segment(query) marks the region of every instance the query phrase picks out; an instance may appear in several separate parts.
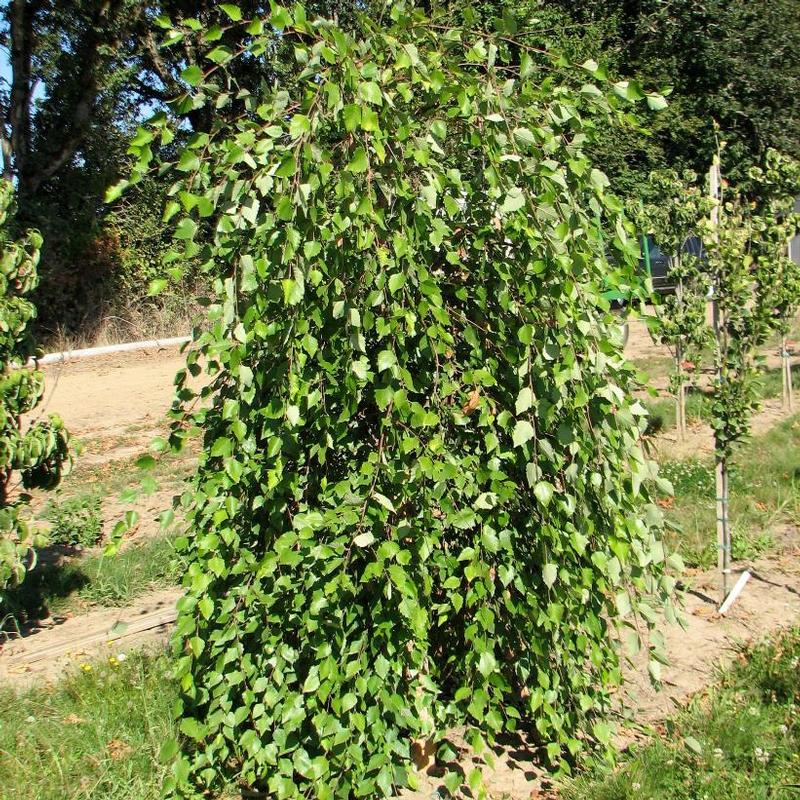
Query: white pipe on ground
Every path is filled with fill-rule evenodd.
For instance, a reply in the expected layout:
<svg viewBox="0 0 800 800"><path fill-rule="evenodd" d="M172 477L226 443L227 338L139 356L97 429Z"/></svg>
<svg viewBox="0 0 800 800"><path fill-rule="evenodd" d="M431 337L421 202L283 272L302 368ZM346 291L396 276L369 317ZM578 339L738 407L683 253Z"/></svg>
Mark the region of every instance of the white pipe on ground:
<svg viewBox="0 0 800 800"><path fill-rule="evenodd" d="M38 359L29 359L27 366L32 367L37 365L41 366L78 360L116 353L173 347L184 344L193 339L189 336L158 339L118 344L51 353L45 355Z"/></svg>
<svg viewBox="0 0 800 800"><path fill-rule="evenodd" d="M724 616L741 593L745 585L751 576L750 571L744 571L739 578L737 582L719 609L719 614Z"/></svg>

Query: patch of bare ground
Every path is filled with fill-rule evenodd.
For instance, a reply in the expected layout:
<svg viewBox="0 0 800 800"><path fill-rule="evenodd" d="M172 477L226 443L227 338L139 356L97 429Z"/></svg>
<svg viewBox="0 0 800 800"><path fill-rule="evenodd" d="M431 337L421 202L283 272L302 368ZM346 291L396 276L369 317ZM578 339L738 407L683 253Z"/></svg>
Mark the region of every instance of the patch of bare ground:
<svg viewBox="0 0 800 800"><path fill-rule="evenodd" d="M132 648L166 642L176 617L175 605L181 593L179 589L165 589L140 598L135 604L122 608L105 608L74 616L54 616L19 635L7 634L6 640L0 644L0 682L20 687L57 680L65 671L104 655L115 656Z"/></svg>
<svg viewBox="0 0 800 800"><path fill-rule="evenodd" d="M669 430L647 438L652 454L660 459L683 459L693 457L706 457L714 452L713 430L707 423L697 420L690 420L686 437L682 440L678 439L675 430ZM779 399L769 399L762 401L760 410L753 415L750 430L753 437L766 433L778 423L792 415L783 408Z"/></svg>

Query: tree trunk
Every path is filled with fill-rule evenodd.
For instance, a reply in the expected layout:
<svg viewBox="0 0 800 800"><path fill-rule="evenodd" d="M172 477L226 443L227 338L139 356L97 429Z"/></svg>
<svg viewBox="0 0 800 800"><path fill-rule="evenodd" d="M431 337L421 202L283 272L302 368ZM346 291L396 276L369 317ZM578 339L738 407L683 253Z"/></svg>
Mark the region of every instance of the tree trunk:
<svg viewBox="0 0 800 800"><path fill-rule="evenodd" d="M10 153L13 171L19 181L18 189L20 197L27 195L29 188L28 182L31 140L32 57L33 49L33 11L26 0L11 0L8 11L12 76L10 98L10 104L8 116L11 130Z"/></svg>

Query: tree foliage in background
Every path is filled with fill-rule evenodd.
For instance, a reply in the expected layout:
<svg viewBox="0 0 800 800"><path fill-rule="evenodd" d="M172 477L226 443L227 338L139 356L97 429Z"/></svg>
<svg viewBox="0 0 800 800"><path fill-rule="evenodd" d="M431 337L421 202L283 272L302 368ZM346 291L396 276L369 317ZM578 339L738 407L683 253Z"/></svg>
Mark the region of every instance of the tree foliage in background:
<svg viewBox="0 0 800 800"><path fill-rule="evenodd" d="M110 247L118 234L102 200L105 188L128 169L124 148L140 118L187 90L181 71L219 48L234 45L236 33L224 24L202 41L160 42L158 23L167 17L177 24L186 19L208 30L217 23L215 0L4 0L0 40L7 46L12 77L0 91L0 131L4 176L18 181L21 220L43 231L42 284L37 296L43 312L36 325L51 335L60 329L92 336L109 313L125 316L125 305L137 306L139 295L121 295L120 287L135 285L148 268L149 251L141 262L131 263L129 247ZM652 169L705 170L715 148L710 122L717 119L729 143L722 168L732 182L748 184L748 167L758 163L769 145L794 156L800 154L796 98L800 92L800 19L793 0L680 2L664 3L659 0L588 0L580 5L566 0L521 0L506 2L429 2L453 24L476 22L489 27L497 17L528 40L579 61L592 57L617 78L643 79L649 85L674 87L669 109L646 117L651 136L631 119L592 143L590 155L610 175L620 196L639 197ZM255 92L262 83L290 88L302 69L291 57L291 45L276 34L260 59L242 57L233 67L239 87ZM358 12L370 13L371 3L322 0L308 4L308 11L335 18L344 29L352 29ZM214 115L238 114L234 100L219 110L200 105L183 115L185 133L210 131ZM270 12L266 0L249 0L239 4L247 17ZM147 215L146 196L140 195L141 209L133 209L134 194L125 209L133 220ZM508 42L508 61L518 65L523 49Z"/></svg>
<svg viewBox="0 0 800 800"><path fill-rule="evenodd" d="M670 259L669 273L670 283L675 285L675 292L667 296L655 308L658 323L654 330L655 341L666 346L673 357L674 366L670 381L670 388L676 399L677 412L676 417L679 436L684 436L686 431L685 404L685 388L687 377L686 361L692 364L691 371L699 369L705 348L711 343L711 333L706 323L707 297L710 285L708 276L700 254L688 252L685 246L687 238L704 232L703 220L708 218L711 204L706 191L697 184L697 176L693 173L678 174L673 171L651 172L648 186L649 202L634 201L630 205L631 215L642 235L651 235Z"/></svg>
<svg viewBox="0 0 800 800"><path fill-rule="evenodd" d="M713 393L712 419L718 455L727 457L735 444L748 434L750 416L759 404L758 384L762 359L758 350L773 332L785 332L786 313L798 304L796 267L786 256L788 239L798 227L793 209L799 171L797 161L770 150L761 167L751 169L749 177L756 196L764 199L760 206L733 188L723 188L717 224L707 220L704 238L708 252L709 273L717 306L719 323L714 355L714 364L718 374Z"/></svg>
<svg viewBox="0 0 800 800"><path fill-rule="evenodd" d="M648 120L652 134L647 137L629 129L603 139L596 147L593 154L626 193L639 194L652 169L691 170L703 175L717 150L713 123L717 122L728 145L722 156L722 170L730 182L750 189L749 168L760 164L770 147L795 157L800 156L800 114L796 100L800 90L800 20L796 0L708 0L699 4L696 0L586 0L580 4L567 0L546 0L545 7L560 7L566 17L564 29L596 49L593 55L619 76L634 76L653 85L672 87L669 108Z"/></svg>
<svg viewBox="0 0 800 800"><path fill-rule="evenodd" d="M28 327L35 314L35 308L28 298L37 281L36 267L42 238L36 232L29 232L14 240L9 233L13 187L4 181L0 186L0 315L0 361L2 368L0 379L0 592L10 583L18 582L23 578L32 554L31 546L39 541L33 534L25 517L28 496L19 489L52 488L58 484L64 464L68 461L67 436L59 416L50 415L46 421L24 422L22 417L35 409L44 394L44 380L41 371L25 368L26 360L35 353Z"/></svg>
<svg viewBox="0 0 800 800"><path fill-rule="evenodd" d="M764 300L767 309L771 309L774 328L785 342L800 304L800 269L790 258L789 243L798 233L800 225L800 216L795 210L796 198L800 190L800 162L777 151L769 150L762 165L751 170L750 177L759 187L758 195L759 199L753 218L754 237L753 252L759 286L767 295Z"/></svg>
<svg viewBox="0 0 800 800"><path fill-rule="evenodd" d="M240 34L246 48L221 48L181 74L193 88L174 105L185 112L237 103L243 112L193 136L173 161L174 280L184 259L201 259L214 282L206 332L198 332L179 384L172 447L201 430L204 444L196 476L182 500L190 527L178 546L188 563L175 640L183 749L171 783L182 795L236 781L280 797L384 797L412 780L411 745L444 741L452 727L465 724L473 747L520 728L545 746L552 762L563 767L593 740L608 746L610 731L602 716L620 679L617 641L654 626L661 608L674 620L658 508L648 500L654 468L640 448L646 410L629 396L635 374L618 349L618 327L601 298L606 278L604 244L592 221L601 213L611 221L612 246L631 279L638 250L605 177L583 152L642 91L636 84L606 86L593 80L595 64L573 69L521 41L518 65L510 57L511 30L494 35L451 26L397 1L359 24L357 36L326 20L311 21L301 6L249 20L233 3L221 6L220 24ZM264 86L255 94L236 85L237 60L268 58L278 30L299 71L292 89ZM165 115L156 116L134 139L138 181L173 134ZM218 29L185 21L167 31L168 42L214 38ZM651 672L658 679L663 640L653 633ZM209 374L198 403L189 381L204 369ZM475 790L481 774L467 776Z"/></svg>
<svg viewBox="0 0 800 800"><path fill-rule="evenodd" d="M76 0L66 3L49 0L10 0L0 5L0 39L8 49L10 78L0 86L0 135L4 177L17 183L20 220L42 231L44 238L41 269L42 281L35 298L42 312L35 323L40 332L52 338L63 331L92 338L103 326L108 315L127 318L126 310L147 304L160 311L139 287L146 286L154 258L161 260L166 229L154 211L163 207L163 181L129 196L122 208L110 208L102 201L106 188L131 167L125 151L140 119L188 88L180 76L184 65L227 43L225 29L203 41L201 49L162 46L157 20L167 14L178 21L189 16L204 24L213 16L218 3L207 0ZM239 84L254 90L262 83L291 82L290 63L276 35L270 58L240 64ZM208 130L212 115L210 109L198 109L185 117L189 130ZM336 13L345 21L353 16L354 4L317 3L327 13ZM270 5L262 0L250 0L242 6L247 14L264 13ZM154 234L146 244L136 234L137 221Z"/></svg>

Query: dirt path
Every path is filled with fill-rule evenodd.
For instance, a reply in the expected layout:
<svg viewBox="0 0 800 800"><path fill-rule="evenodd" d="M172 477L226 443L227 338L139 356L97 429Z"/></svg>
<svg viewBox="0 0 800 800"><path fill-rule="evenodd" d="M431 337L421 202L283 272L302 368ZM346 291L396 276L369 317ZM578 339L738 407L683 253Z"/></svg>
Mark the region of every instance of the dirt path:
<svg viewBox="0 0 800 800"><path fill-rule="evenodd" d="M103 608L73 617L54 617L19 638L11 638L0 646L0 683L21 687L57 680L64 671L102 656L118 656L120 652L166 640L173 626L176 614L175 605L181 593L179 589L166 589L140 598L131 606L120 608Z"/></svg>
<svg viewBox="0 0 800 800"><path fill-rule="evenodd" d="M36 413L59 413L73 436L86 444L86 451L81 458L81 463L96 464L130 457L138 453L152 437L164 431L164 417L172 402L175 373L184 365L184 356L176 349L121 354L72 363L45 367L45 400Z"/></svg>

